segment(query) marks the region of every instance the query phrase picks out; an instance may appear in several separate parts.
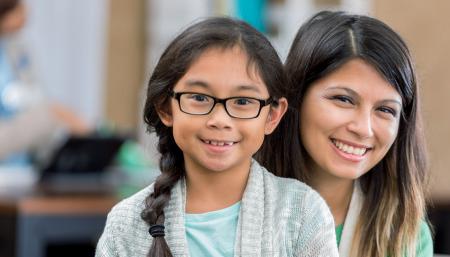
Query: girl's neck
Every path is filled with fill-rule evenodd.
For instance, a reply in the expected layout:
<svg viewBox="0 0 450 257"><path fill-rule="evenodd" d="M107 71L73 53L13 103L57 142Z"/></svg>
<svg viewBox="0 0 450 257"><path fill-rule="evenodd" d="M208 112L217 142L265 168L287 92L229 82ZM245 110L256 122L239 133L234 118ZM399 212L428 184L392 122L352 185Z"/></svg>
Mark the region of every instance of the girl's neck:
<svg viewBox="0 0 450 257"><path fill-rule="evenodd" d="M335 224L337 226L344 223L348 210L353 192L353 188L354 180L335 177L336 176L315 176L318 174L314 173L314 177L317 178L311 180L310 184L314 189L318 191L320 195L324 198L327 203L334 218Z"/></svg>
<svg viewBox="0 0 450 257"><path fill-rule="evenodd" d="M232 205L241 200L246 187L250 169L250 162L247 168L238 168L226 171L208 172L200 172L197 170L190 170L186 166L186 211L188 213L203 213L222 209Z"/></svg>

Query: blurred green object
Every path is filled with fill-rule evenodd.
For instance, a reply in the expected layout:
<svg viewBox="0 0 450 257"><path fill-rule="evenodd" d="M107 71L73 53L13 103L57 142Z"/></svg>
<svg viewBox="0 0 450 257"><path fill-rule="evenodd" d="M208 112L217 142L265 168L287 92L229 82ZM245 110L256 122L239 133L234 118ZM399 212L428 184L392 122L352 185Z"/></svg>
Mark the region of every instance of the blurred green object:
<svg viewBox="0 0 450 257"><path fill-rule="evenodd" d="M118 164L121 176L117 189L118 197L125 198L137 192L152 183L155 178L159 175L159 170L156 164L155 164L149 159L141 145L128 139L121 147L116 157L116 163Z"/></svg>
<svg viewBox="0 0 450 257"><path fill-rule="evenodd" d="M121 147L117 156L117 160L121 166L131 170L134 170L142 168L154 166L153 165L150 160L146 156L140 145L133 141L127 140Z"/></svg>

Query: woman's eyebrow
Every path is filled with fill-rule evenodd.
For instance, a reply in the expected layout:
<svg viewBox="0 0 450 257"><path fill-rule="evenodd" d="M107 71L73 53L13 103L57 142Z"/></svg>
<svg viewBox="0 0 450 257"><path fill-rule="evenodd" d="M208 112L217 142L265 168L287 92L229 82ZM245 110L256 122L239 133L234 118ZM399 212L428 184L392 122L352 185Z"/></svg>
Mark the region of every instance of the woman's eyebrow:
<svg viewBox="0 0 450 257"><path fill-rule="evenodd" d="M326 91L331 90L343 90L350 95L355 97L359 96L357 92L347 87L343 86L332 86L334 87L330 87L326 89Z"/></svg>
<svg viewBox="0 0 450 257"><path fill-rule="evenodd" d="M336 86L328 88L325 90L343 90L347 92L350 95L354 97L359 97L359 94L355 91L347 87L343 86ZM400 106L401 109L402 105L401 101L400 101L396 99L384 99L377 102L385 104L388 103L392 103L396 104Z"/></svg>
<svg viewBox="0 0 450 257"><path fill-rule="evenodd" d="M378 102L381 104L393 103L399 105L400 108L402 108L402 104L401 101L394 99L385 99Z"/></svg>

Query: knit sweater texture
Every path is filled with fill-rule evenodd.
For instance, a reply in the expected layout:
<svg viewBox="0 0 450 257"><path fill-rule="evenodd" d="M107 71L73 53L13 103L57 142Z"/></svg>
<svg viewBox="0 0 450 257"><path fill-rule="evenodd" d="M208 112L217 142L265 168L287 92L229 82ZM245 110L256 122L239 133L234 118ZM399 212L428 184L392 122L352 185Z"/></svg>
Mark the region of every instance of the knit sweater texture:
<svg viewBox="0 0 450 257"><path fill-rule="evenodd" d="M299 256L304 257L338 257L333 218L325 202L318 194L309 187L297 180L277 177L270 173L253 160L250 170L248 182L242 198L235 243L234 256L269 257ZM147 256L152 240L148 232L149 225L141 219L140 214L145 207L144 200L153 190L152 184L129 198L119 202L109 213L104 231L98 243L96 253L96 257L116 257ZM174 257L185 257L189 256L184 224L186 193L185 179L180 179L172 189L170 200L164 209L165 221L166 240Z"/></svg>

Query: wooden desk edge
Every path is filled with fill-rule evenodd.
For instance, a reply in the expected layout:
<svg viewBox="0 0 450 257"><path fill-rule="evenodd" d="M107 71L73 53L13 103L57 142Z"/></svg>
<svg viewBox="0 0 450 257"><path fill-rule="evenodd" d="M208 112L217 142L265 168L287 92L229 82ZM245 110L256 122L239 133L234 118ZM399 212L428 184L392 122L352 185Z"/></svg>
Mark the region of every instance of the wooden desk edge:
<svg viewBox="0 0 450 257"><path fill-rule="evenodd" d="M108 196L55 196L53 197L39 196L24 199L18 203L18 213L25 215L106 215L115 204L119 201L116 197Z"/></svg>

